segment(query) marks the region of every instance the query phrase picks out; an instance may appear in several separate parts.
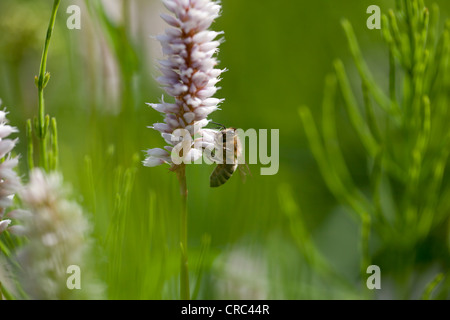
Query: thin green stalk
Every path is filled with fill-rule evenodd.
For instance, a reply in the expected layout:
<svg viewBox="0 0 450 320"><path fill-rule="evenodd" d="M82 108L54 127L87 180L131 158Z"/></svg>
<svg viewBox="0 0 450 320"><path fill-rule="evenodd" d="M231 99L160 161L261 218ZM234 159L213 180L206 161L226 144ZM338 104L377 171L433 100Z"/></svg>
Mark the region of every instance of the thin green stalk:
<svg viewBox="0 0 450 320"><path fill-rule="evenodd" d="M390 98L393 103L397 105L396 90L397 92L396 85L396 67L394 53L390 49L389 56L389 88Z"/></svg>
<svg viewBox="0 0 450 320"><path fill-rule="evenodd" d="M423 299L421 300L428 300L432 299L432 294L433 292L440 283L444 280L445 276L444 274L440 273L428 284L421 298Z"/></svg>
<svg viewBox="0 0 450 320"><path fill-rule="evenodd" d="M405 20L407 27L410 50L410 55L412 63L410 72L412 73L414 72L415 56L416 46L414 34L415 26L415 22L413 9L409 0L403 0L404 4L405 18Z"/></svg>
<svg viewBox="0 0 450 320"><path fill-rule="evenodd" d="M337 78L341 91L342 96L345 102L345 107L350 120L360 140L367 151L370 157L374 158L377 157L381 147L373 135L360 113L356 97L353 92L343 64L341 60L336 60L334 64ZM404 174L403 169L394 162L386 158L386 165L390 172L394 174L399 179L403 181L404 179Z"/></svg>
<svg viewBox="0 0 450 320"><path fill-rule="evenodd" d="M40 166L46 170L48 171L49 167L49 161L47 143L47 130L49 126L50 120L49 114L44 117L44 136L39 140L41 140L40 147L40 157L41 161Z"/></svg>
<svg viewBox="0 0 450 320"><path fill-rule="evenodd" d="M28 169L31 171L34 167L34 159L33 142L32 127L32 123L30 119L28 119L26 126L28 142L27 159Z"/></svg>
<svg viewBox="0 0 450 320"><path fill-rule="evenodd" d="M1 299L2 301L4 296L5 300L15 300L14 298L8 290L3 286L1 282L0 283L0 301Z"/></svg>
<svg viewBox="0 0 450 320"><path fill-rule="evenodd" d="M85 158L85 165L88 185L90 190L88 194L91 195L91 211L94 216L96 216L97 212L97 192L95 186L95 180L93 172L93 168L92 159L90 156L86 155Z"/></svg>
<svg viewBox="0 0 450 320"><path fill-rule="evenodd" d="M182 300L190 300L189 278L188 263L188 257L187 253L188 251L187 232L188 228L187 213L187 197L188 193L186 181L185 166L183 163L177 170L177 176L180 184L181 204L180 229L180 236L181 258L180 290L180 295Z"/></svg>
<svg viewBox="0 0 450 320"><path fill-rule="evenodd" d="M201 245L201 250L196 273L197 277L192 297L193 300L196 300L200 291L200 288L203 277L204 271L206 267L205 265L205 261L210 249L211 240L211 236L209 234L205 234L202 238Z"/></svg>
<svg viewBox="0 0 450 320"><path fill-rule="evenodd" d="M59 7L61 0L55 0L54 2L46 37L43 51L40 65L40 69L38 77L36 77L36 84L38 88L38 102L39 106L38 125L38 135L40 140L41 164L44 168L47 164L46 159L46 140L45 142L47 128L46 123L45 114L44 89L49 81L50 75L46 70L47 60L50 42L55 24L58 7Z"/></svg>
<svg viewBox="0 0 450 320"><path fill-rule="evenodd" d="M399 112L396 105L392 103L389 99L380 88L376 82L366 63L363 58L359 45L353 30L352 26L348 20L343 20L342 25L346 35L352 56L359 73L362 81L367 87L381 108L389 114L393 115L394 117L398 116Z"/></svg>
<svg viewBox="0 0 450 320"><path fill-rule="evenodd" d="M379 146L359 112L358 104L356 98L353 93L351 87L350 83L346 74L342 61L336 60L334 64L337 77L345 103L346 108L351 122L357 134L370 156L374 157L378 154Z"/></svg>
<svg viewBox="0 0 450 320"><path fill-rule="evenodd" d="M302 218L301 208L294 199L292 192L288 185L280 185L278 189L280 210L285 214L289 222L289 229L294 240L301 253L310 267L320 273L328 282L337 284L350 291L354 290L352 284L339 274L331 267L329 262L321 253L317 248Z"/></svg>
<svg viewBox="0 0 450 320"><path fill-rule="evenodd" d="M363 217L365 213L369 211L366 201L362 201L351 191L347 190L346 186L343 184L342 179L336 172L334 166L330 165L329 161L318 131L315 125L311 114L307 107L303 106L299 110L299 115L302 120L307 137L313 154L318 164L321 173L328 187L331 191L341 202L346 204L353 209L359 218Z"/></svg>
<svg viewBox="0 0 450 320"><path fill-rule="evenodd" d="M59 153L58 140L57 125L56 118L52 118L51 123L52 134L51 138L52 156L51 168L52 170L56 170L58 169L59 161Z"/></svg>
<svg viewBox="0 0 450 320"><path fill-rule="evenodd" d="M367 213L361 216L361 271L362 277L366 277L366 273L367 267L371 265L370 247L369 246L370 239L371 223L371 219L370 215Z"/></svg>

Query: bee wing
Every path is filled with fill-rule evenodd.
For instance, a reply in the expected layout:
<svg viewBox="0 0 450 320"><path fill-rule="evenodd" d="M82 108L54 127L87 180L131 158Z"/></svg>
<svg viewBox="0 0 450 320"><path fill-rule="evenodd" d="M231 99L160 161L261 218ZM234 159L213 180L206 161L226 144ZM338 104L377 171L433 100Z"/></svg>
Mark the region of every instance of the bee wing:
<svg viewBox="0 0 450 320"><path fill-rule="evenodd" d="M245 164L239 164L238 166L239 172L241 179L241 180L244 184L248 175L252 177L251 172L247 163L243 163Z"/></svg>

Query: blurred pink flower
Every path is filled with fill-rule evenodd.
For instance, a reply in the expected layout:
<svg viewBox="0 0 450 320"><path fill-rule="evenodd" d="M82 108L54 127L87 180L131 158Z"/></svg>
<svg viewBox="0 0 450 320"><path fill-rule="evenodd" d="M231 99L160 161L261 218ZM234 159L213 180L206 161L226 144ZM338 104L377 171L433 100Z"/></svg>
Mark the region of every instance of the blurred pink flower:
<svg viewBox="0 0 450 320"><path fill-rule="evenodd" d="M10 140L12 139L6 139L10 134L18 132L17 128L10 126L6 117L8 113L4 110L0 110L0 159L2 160L0 164L0 234L10 227L11 220L7 219L4 219L6 209L12 205L14 196L21 188L21 182L19 177L14 170L18 163L18 157L12 158L11 153L19 139ZM1 99L0 104L1 106Z"/></svg>

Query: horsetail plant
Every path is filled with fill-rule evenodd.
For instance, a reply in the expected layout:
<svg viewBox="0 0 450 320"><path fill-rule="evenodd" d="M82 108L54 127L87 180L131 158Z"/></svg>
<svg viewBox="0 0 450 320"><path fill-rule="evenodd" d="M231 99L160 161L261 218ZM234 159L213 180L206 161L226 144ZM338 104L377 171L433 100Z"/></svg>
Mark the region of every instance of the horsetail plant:
<svg viewBox="0 0 450 320"><path fill-rule="evenodd" d="M308 108L302 106L299 111L311 148L325 182L339 202L349 207L361 223L361 244L362 256L361 267L364 274L374 254L368 244L372 234L382 241L375 256L379 259L393 259L395 269L391 271L405 279L414 271L414 263L418 255L417 249L420 244L431 240L432 236L450 216L450 184L444 178L444 172L449 169L450 134L448 127L450 116L449 110L450 68L450 20L446 23L444 31L439 35L439 8L435 5L430 10L424 6L423 0L396 0L396 10L391 10L382 17L382 35L388 50L389 68L387 74L388 84L384 86L376 81L364 59L350 22L343 20L342 25L347 38L350 50L361 80L362 92L361 102L353 91L343 63L338 59L334 64L334 73L327 77L323 106L321 130L317 127ZM336 122L336 94L339 89L349 120L361 143L370 169L368 175L371 186L370 193L364 191L354 183L350 170L339 146ZM442 298L448 297L448 288L442 288ZM411 297L408 286L403 294L405 298Z"/></svg>
<svg viewBox="0 0 450 320"><path fill-rule="evenodd" d="M210 0L163 0L164 6L175 15L161 14L162 19L170 26L164 34L157 37L161 44L166 59L160 62L160 69L163 75L156 80L164 87L167 94L175 98L174 102L165 102L163 97L159 104L148 104L165 116L164 123L155 123L152 128L160 132L162 136L169 145L164 149L156 148L147 151L147 158L143 161L144 166L153 167L166 163L172 166L170 170L176 173L179 181L182 200L180 244L182 253L180 287L182 299L190 299L187 251L187 190L185 170L185 164L202 158L203 147L214 146L214 130L203 128L210 122L207 118L209 114L218 109L218 105L224 100L211 97L219 90L216 86L220 75L225 70L216 69L217 61L214 56L220 43L214 40L221 33L208 30L213 21L219 16L221 7L218 3Z"/></svg>
<svg viewBox="0 0 450 320"><path fill-rule="evenodd" d="M39 146L40 166L46 170L56 170L58 154L54 154L57 150L56 119L52 118L50 122L50 116L45 114L44 90L50 79L50 73L46 71L48 53L51 39L56 21L56 17L61 0L54 0L53 7L47 32L39 70L39 75L35 77L35 83L38 89L38 117L34 119L34 127L36 135L39 141ZM29 137L28 158L28 165L30 170L34 167L33 152L33 146L31 137L32 129L31 119L27 121L27 133ZM48 146L48 140L50 136L51 142L51 147ZM52 130L49 135L50 124L52 126Z"/></svg>

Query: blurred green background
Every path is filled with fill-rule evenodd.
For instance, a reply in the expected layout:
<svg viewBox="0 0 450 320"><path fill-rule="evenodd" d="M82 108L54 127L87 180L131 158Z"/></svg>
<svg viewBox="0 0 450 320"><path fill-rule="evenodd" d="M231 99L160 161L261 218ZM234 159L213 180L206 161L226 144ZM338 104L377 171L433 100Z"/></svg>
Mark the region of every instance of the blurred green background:
<svg viewBox="0 0 450 320"><path fill-rule="evenodd" d="M276 176L260 176L258 165L251 165L252 177L243 185L237 176L219 189L209 189L209 175L213 168L206 165L188 167L189 249L192 290L199 299L243 298L304 299L399 298L418 298L435 275L450 268L448 229L425 244L412 272L404 279L391 272L390 259L384 259L382 265L382 289L375 292L368 291L360 271L359 226L336 201L326 187L311 153L298 114L298 106L307 104L315 116L320 115L325 75L330 72L334 58L341 58L357 88L357 76L340 23L345 16L352 23L367 62L379 81L386 81L389 63L388 54L379 31L366 29L367 7L376 3L385 12L394 6L394 1L318 0L222 0L223 14L212 26L215 31L225 31L225 39L218 56L221 68L227 68L216 97L225 99L221 110L210 115L213 121L240 128L280 129L280 170ZM60 153L60 169L89 216L96 241L96 264L99 276L107 284L107 298L138 299L177 299L179 266L178 227L179 196L176 177L164 167L146 168L141 165L145 149L165 146L157 132L146 127L163 119L157 112L146 106L144 102L157 102L163 92L154 80L157 75L156 60L161 57L160 45L152 36L162 33L165 27L159 15L166 10L158 0L103 0L105 12L94 6L88 9L84 0L62 1L58 15L47 66L51 79L45 91L46 111L58 120ZM0 96L9 112L10 122L20 129L19 153L26 159L25 121L37 115L37 92L33 77L38 73L41 53L52 5L48 0L3 0L0 4ZM359 142L353 133L343 112L337 112L340 142L353 177L361 189L368 189L367 162ZM68 30L66 8L72 4L81 6L82 30ZM304 253L304 246L321 254L321 262L311 262ZM443 20L449 17L450 3L444 0L434 0L440 6ZM376 239L372 239L371 252L377 265ZM23 160L19 170L27 181L27 165Z"/></svg>

